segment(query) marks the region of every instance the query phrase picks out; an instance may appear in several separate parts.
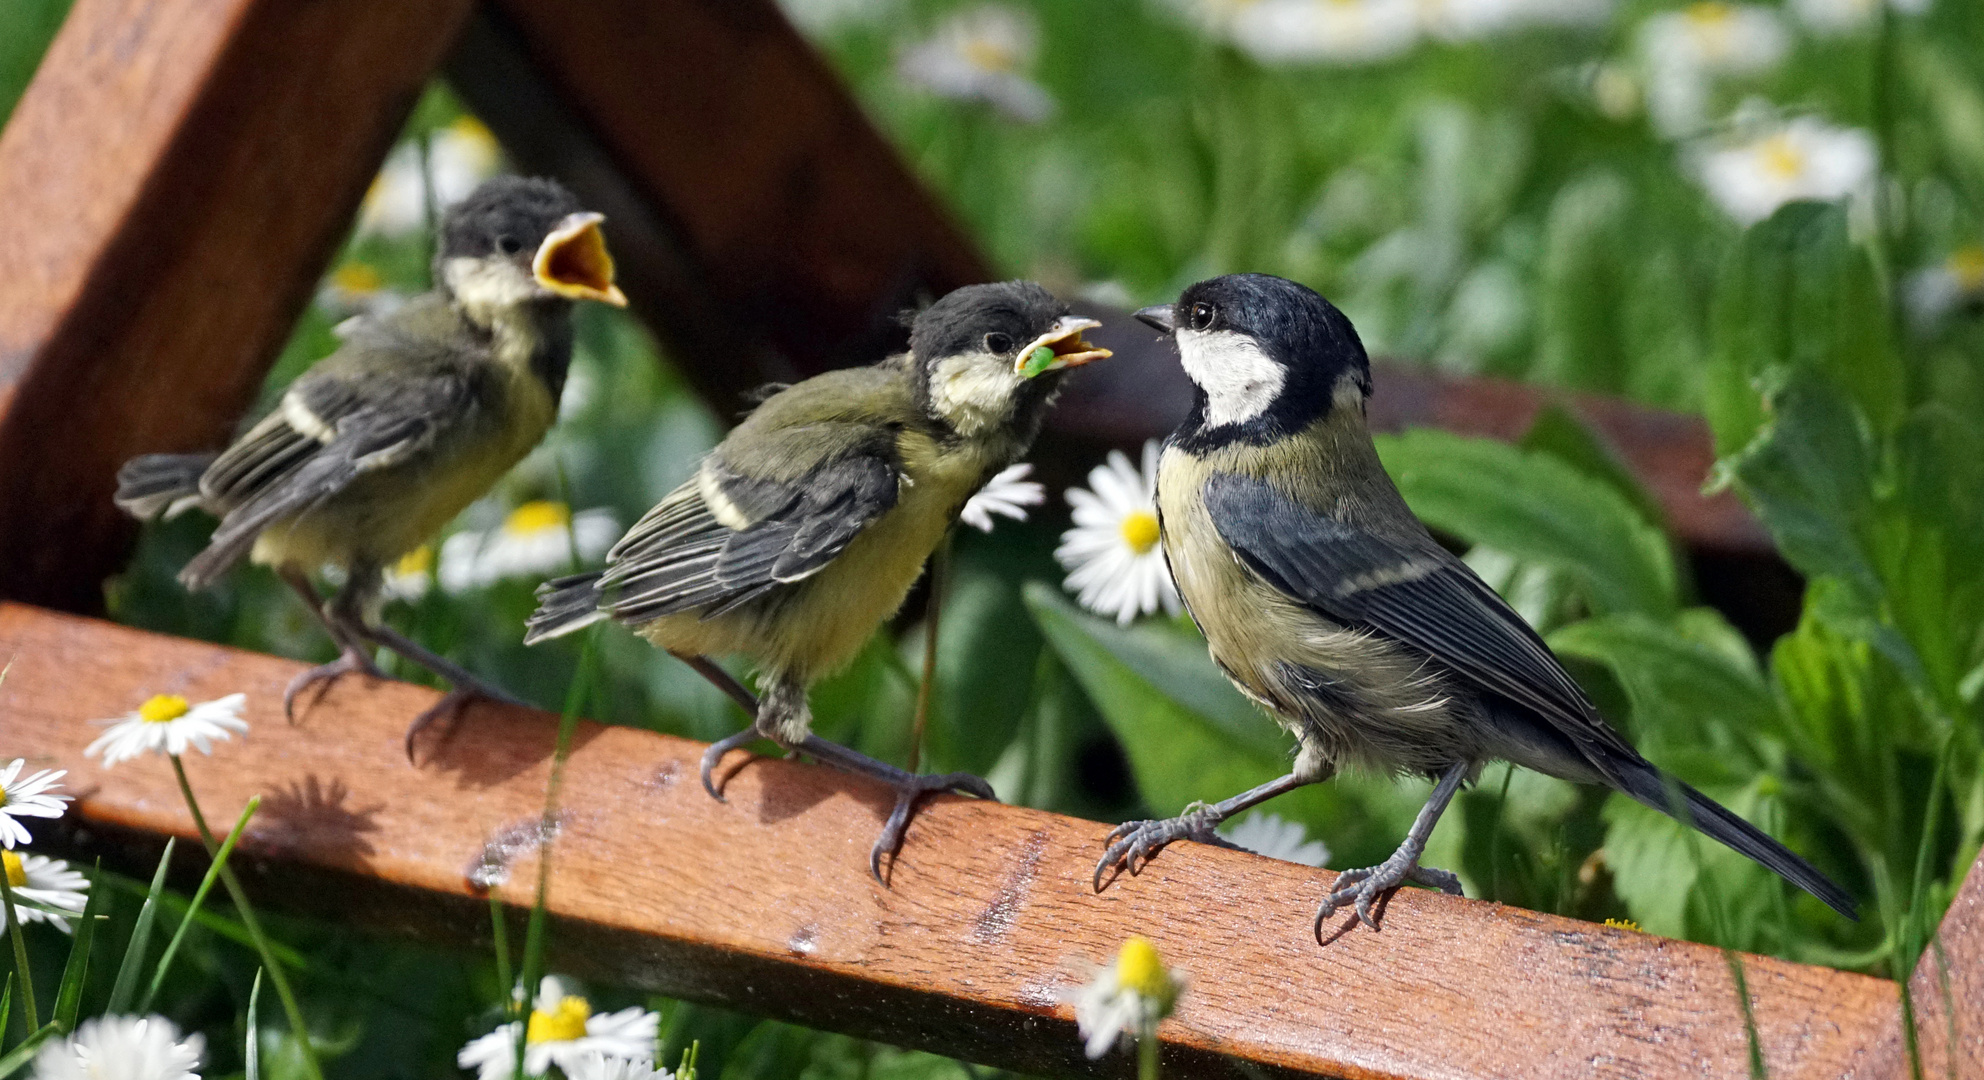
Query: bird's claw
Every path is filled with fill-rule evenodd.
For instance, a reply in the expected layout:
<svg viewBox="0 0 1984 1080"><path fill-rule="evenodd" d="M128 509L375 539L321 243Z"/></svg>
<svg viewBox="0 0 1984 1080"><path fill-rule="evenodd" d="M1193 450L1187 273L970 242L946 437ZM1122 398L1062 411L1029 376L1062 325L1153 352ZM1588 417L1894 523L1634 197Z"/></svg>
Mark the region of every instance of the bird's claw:
<svg viewBox="0 0 1984 1080"><path fill-rule="evenodd" d="M284 692L283 705L286 719L294 724L294 700L305 690L315 685L323 684L327 688L328 684L345 674L360 673L373 678L384 677L372 660L360 651L346 648L337 660L308 669L291 680Z"/></svg>
<svg viewBox="0 0 1984 1080"><path fill-rule="evenodd" d="M1210 816L1203 805L1195 804L1178 817L1170 819L1129 821L1116 826L1105 839L1106 851L1096 866L1092 881L1095 891L1101 892L1105 875L1120 864L1133 877L1164 848L1174 841L1184 839L1230 847L1213 832L1218 821Z"/></svg>
<svg viewBox="0 0 1984 1080"><path fill-rule="evenodd" d="M416 764L415 743L420 734L435 723L445 719L452 723L462 710L478 700L511 705L523 705L519 700L499 690L484 686L458 686L448 692L435 704L417 715L407 728L404 738L404 748L409 764Z"/></svg>
<svg viewBox="0 0 1984 1080"><path fill-rule="evenodd" d="M894 857L901 845L916 804L925 795L947 792L965 794L996 802L997 797L989 782L973 774L961 772L916 776L896 783L897 798L891 813L871 849L871 875L886 888L888 883L880 871L884 854Z"/></svg>
<svg viewBox="0 0 1984 1080"><path fill-rule="evenodd" d="M729 751L747 745L764 737L753 728L748 728L710 745L702 757L700 767L701 782L709 796L721 803L727 801L714 783L713 771Z"/></svg>
<svg viewBox="0 0 1984 1080"><path fill-rule="evenodd" d="M1451 895L1462 895L1462 886L1457 876L1447 871L1418 865L1417 855L1401 849L1379 866L1346 870L1338 876L1331 891L1319 906L1314 923L1317 940L1321 942L1323 924L1347 903L1353 905L1360 922L1374 930L1378 928L1370 908L1377 898L1408 881L1434 888Z"/></svg>

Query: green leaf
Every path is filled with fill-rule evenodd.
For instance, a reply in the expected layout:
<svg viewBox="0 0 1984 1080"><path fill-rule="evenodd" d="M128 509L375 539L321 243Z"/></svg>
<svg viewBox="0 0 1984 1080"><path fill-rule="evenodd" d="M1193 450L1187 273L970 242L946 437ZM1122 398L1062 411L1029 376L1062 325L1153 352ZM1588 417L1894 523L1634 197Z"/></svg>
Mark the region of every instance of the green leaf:
<svg viewBox="0 0 1984 1080"><path fill-rule="evenodd" d="M112 993L105 1010L106 1014L120 1014L128 1011L149 944L176 838L170 838L167 843L134 926L126 951L115 980Z"/></svg>
<svg viewBox="0 0 1984 1080"><path fill-rule="evenodd" d="M63 1033L57 1023L51 1021L32 1033L13 1049L0 1058L0 1080L12 1075L28 1064L34 1058L42 1043L51 1038L59 1036Z"/></svg>
<svg viewBox="0 0 1984 1080"><path fill-rule="evenodd" d="M1672 937L1685 936L1687 902L1700 870L1684 828L1672 819L1621 795L1615 795L1605 803L1604 817L1608 825L1604 849L1606 861L1614 876L1613 888L1635 920L1647 932Z"/></svg>
<svg viewBox="0 0 1984 1080"><path fill-rule="evenodd" d="M1604 482L1629 501L1644 520L1655 525L1664 525L1664 512L1616 453L1588 428L1570 409L1559 403L1553 403L1543 409L1518 444L1522 449L1546 453L1563 461L1591 478Z"/></svg>
<svg viewBox="0 0 1984 1080"><path fill-rule="evenodd" d="M1869 254L1849 238L1844 206L1799 201L1788 205L1746 233L1727 258L1718 284L1712 317L1714 377L1708 411L1719 449L1725 453L1750 441L1763 418L1754 401L1757 385L1776 368L1824 372L1881 432L1899 420L1906 398L1907 376L1891 339L1887 301Z"/></svg>
<svg viewBox="0 0 1984 1080"><path fill-rule="evenodd" d="M991 767L1014 738L1032 691L1032 678L1043 643L1016 588L1006 580L970 564L966 558L954 557L950 564L956 569L943 603L929 739L932 761L940 767L982 773ZM915 646L913 664L920 667L923 633L911 635Z"/></svg>
<svg viewBox="0 0 1984 1080"><path fill-rule="evenodd" d="M1538 292L1537 370L1549 382L1591 390L1619 392L1625 374L1630 370L1621 323L1626 297L1633 287L1618 253L1626 247L1624 230L1632 202L1632 190L1615 175L1602 172L1578 178L1564 185L1553 198L1544 228L1544 247Z"/></svg>
<svg viewBox="0 0 1984 1080"><path fill-rule="evenodd" d="M73 1031L78 1019L81 999L105 892L102 887L100 859L90 875L89 894L76 926L75 934L58 988L53 1020L64 1031ZM4 1031L4 1021L0 1021L0 1031Z"/></svg>
<svg viewBox="0 0 1984 1080"><path fill-rule="evenodd" d="M1636 614L1596 617L1559 629L1549 636L1549 645L1559 653L1604 664L1614 673L1631 701L1639 737L1679 745L1726 741L1733 733L1765 733L1779 729L1778 707L1750 650L1737 631L1712 609L1690 609L1668 622Z"/></svg>
<svg viewBox="0 0 1984 1080"><path fill-rule="evenodd" d="M1668 615L1678 608L1677 573L1666 537L1612 483L1596 478L1552 454L1430 430L1377 438L1380 456L1411 507L1430 527L1569 574L1596 611Z"/></svg>

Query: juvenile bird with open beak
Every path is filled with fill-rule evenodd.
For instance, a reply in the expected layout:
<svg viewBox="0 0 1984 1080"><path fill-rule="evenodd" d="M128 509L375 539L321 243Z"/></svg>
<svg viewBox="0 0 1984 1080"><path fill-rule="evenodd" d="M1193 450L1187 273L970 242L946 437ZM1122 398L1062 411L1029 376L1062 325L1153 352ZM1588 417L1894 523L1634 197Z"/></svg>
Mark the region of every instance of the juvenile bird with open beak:
<svg viewBox="0 0 1984 1080"><path fill-rule="evenodd" d="M425 542L537 445L554 422L573 349L572 308L579 299L625 306L600 230L602 215L584 211L570 193L551 180L502 177L487 181L444 216L434 261L435 288L384 316L354 319L337 351L312 366L287 389L278 407L219 454L154 454L133 459L120 470L117 504L146 521L196 507L221 518L210 542L178 575L190 590L207 587L243 558L272 568L302 598L343 652L339 659L298 676L284 694L287 713L302 690L352 671L379 676L368 650L381 645L443 677L454 689L415 720L406 734L409 756L418 730L476 697L513 699L377 620L382 571ZM343 572L343 584L327 602L309 576L329 566Z"/></svg>
<svg viewBox="0 0 1984 1080"><path fill-rule="evenodd" d="M894 810L872 849L870 867L879 881L882 854L895 851L919 796L949 789L992 799L990 785L970 774L916 776L811 734L807 688L849 663L881 622L895 613L972 493L1027 451L1067 370L1110 355L1081 336L1097 322L1072 316L1047 290L1029 281L959 288L913 318L909 351L868 367L825 372L768 397L704 459L696 475L663 499L608 553L605 571L548 582L525 641L535 644L610 617L686 662L732 696L754 720L750 728L711 747L701 763L704 787L720 800L710 773L728 750L762 738L835 767L879 779L899 792ZM754 660L763 697L758 700L707 657L735 653Z"/></svg>
<svg viewBox="0 0 1984 1080"><path fill-rule="evenodd" d="M1145 308L1136 317L1174 338L1184 370L1197 387L1192 410L1160 456L1156 495L1163 550L1180 594L1225 675L1295 736L1299 748L1289 775L1171 820L1127 822L1111 833L1094 882L1119 865L1134 871L1174 839L1212 841L1219 822L1296 787L1326 780L1344 765L1433 778L1437 785L1400 847L1383 865L1343 872L1317 912L1316 928L1347 903L1368 926L1374 899L1409 880L1458 894L1455 875L1419 865L1426 842L1449 800L1491 760L1506 760L1562 779L1606 786L1679 819L1776 872L1850 918L1855 902L1842 888L1759 829L1653 766L1611 728L1536 632L1463 562L1439 545L1408 507L1380 463L1364 420L1372 382L1366 353L1348 319L1324 298L1296 282L1245 273L1212 279L1187 288L1176 304Z"/></svg>

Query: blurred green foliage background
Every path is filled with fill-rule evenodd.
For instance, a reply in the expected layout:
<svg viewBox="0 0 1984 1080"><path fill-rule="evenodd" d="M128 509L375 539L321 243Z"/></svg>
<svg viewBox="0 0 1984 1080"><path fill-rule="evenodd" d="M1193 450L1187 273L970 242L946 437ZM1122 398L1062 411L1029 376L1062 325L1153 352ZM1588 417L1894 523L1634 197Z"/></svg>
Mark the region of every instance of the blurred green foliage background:
<svg viewBox="0 0 1984 1080"><path fill-rule="evenodd" d="M1381 440L1381 453L1413 506L1519 606L1649 757L1782 837L1866 901L1863 921L1849 924L1755 866L1616 796L1494 766L1437 831L1428 861L1460 870L1470 895L1890 977L1911 969L1984 836L1984 216L1984 21L1963 1L1798 0L1783 6L1514 0L1032 0L787 0L788 11L832 59L874 118L1008 273L1123 306L1167 300L1191 280L1238 269L1283 274L1314 286L1347 310L1373 352L1400 362L1599 391L1707 416L1722 458L1713 481L1745 498L1808 587L1798 627L1760 649L1701 601L1653 503L1573 419L1553 412L1514 447L1423 431ZM1030 521L957 536L924 768L988 773L1006 800L1107 820L1174 812L1284 772L1287 740L1217 674L1190 624L1160 615L1124 626L1083 611L1061 590L1052 551L1066 512L1055 498ZM564 419L544 447L458 523L388 613L400 628L549 709L563 704L579 651L518 644L534 586L564 561L504 574L488 557L554 503L631 523L721 436L734 404L697 401L646 333L617 312L586 309ZM492 961L285 920L278 934L298 951L307 1010L336 1047L338 1076L454 1076L453 1051L496 1021ZM331 277L272 374L262 404L335 344L338 320L426 287L425 189L447 194L499 165L488 139L439 85L423 101ZM152 528L110 594L114 615L133 624L313 660L335 652L277 581L252 569L194 597L172 579L211 526L191 516ZM660 1002L670 1049L701 1038L705 1076L727 1079L989 1076L986 1070L682 1003ZM905 757L924 634L905 622L813 697L821 733L894 761ZM711 740L743 722L720 695L628 634L600 634L600 718ZM1418 809L1425 784L1351 775L1271 805L1327 844L1338 869L1383 859ZM220 1076L235 1060L252 958L216 915L163 999L173 1018L208 1033ZM59 0L15 0L0 9L0 116L11 106L66 6Z"/></svg>

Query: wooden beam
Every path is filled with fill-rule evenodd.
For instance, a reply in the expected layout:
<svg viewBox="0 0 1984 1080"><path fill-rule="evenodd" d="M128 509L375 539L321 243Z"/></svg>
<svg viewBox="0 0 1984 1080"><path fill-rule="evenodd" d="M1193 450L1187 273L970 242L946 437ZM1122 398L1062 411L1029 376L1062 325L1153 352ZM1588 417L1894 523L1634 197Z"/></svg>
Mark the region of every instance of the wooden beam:
<svg viewBox="0 0 1984 1080"><path fill-rule="evenodd" d="M116 468L134 453L215 447L233 430L319 278L370 180L468 8L467 0L78 0L0 138L0 201L9 223L0 256L0 593L80 611L101 608L100 581L120 565L133 530L110 503Z"/></svg>
<svg viewBox="0 0 1984 1080"><path fill-rule="evenodd" d="M1934 1078L1984 1077L1984 852L1979 855L1944 916L1930 949L1923 955L1909 983L1922 1068L1920 1076ZM1874 1080L1903 1080L1913 1075L1898 1008L1873 1049L1868 1066L1853 1075Z"/></svg>
<svg viewBox="0 0 1984 1080"><path fill-rule="evenodd" d="M604 213L632 302L701 389L727 413L745 389L880 357L906 339L892 318L902 309L992 274L976 249L870 123L825 62L788 23L772 0L484 0L446 69L453 85L526 171L557 175Z"/></svg>
<svg viewBox="0 0 1984 1080"><path fill-rule="evenodd" d="M887 890L868 878L865 852L891 801L874 785L814 766L735 754L725 765L727 804L710 800L695 779L700 743L584 723L568 764L550 900L558 968L765 1015L1047 1075L1128 1076L1127 1057L1085 1062L1062 994L1131 934L1149 935L1191 986L1162 1032L1168 1076L1370 1077L1749 1076L1744 1020L1723 953L1711 948L1480 902L1405 889L1384 909L1381 933L1350 927L1320 947L1309 937L1310 916L1333 873L1186 842L1096 896L1088 881L1106 826L1026 809L945 796L916 818ZM16 660L0 694L9 754L66 770L77 800L61 829L36 828L74 853L99 853L141 872L165 836L192 834L166 763L151 758L106 769L81 755L98 718L122 714L154 692L204 699L246 692L251 734L187 765L209 814L227 818L254 793L268 797L243 843L246 881L272 904L399 932L477 945L488 911L469 874L482 865L508 869L503 899L527 905L555 718L528 709L477 708L422 769L402 757L402 728L435 694L406 684L345 679L291 726L280 719L280 692L299 664L11 604L0 605L0 654ZM1878 979L1744 956L1757 1033L1772 1078L1832 1078L1865 1067L1874 1037L1895 1015L1894 986Z"/></svg>

